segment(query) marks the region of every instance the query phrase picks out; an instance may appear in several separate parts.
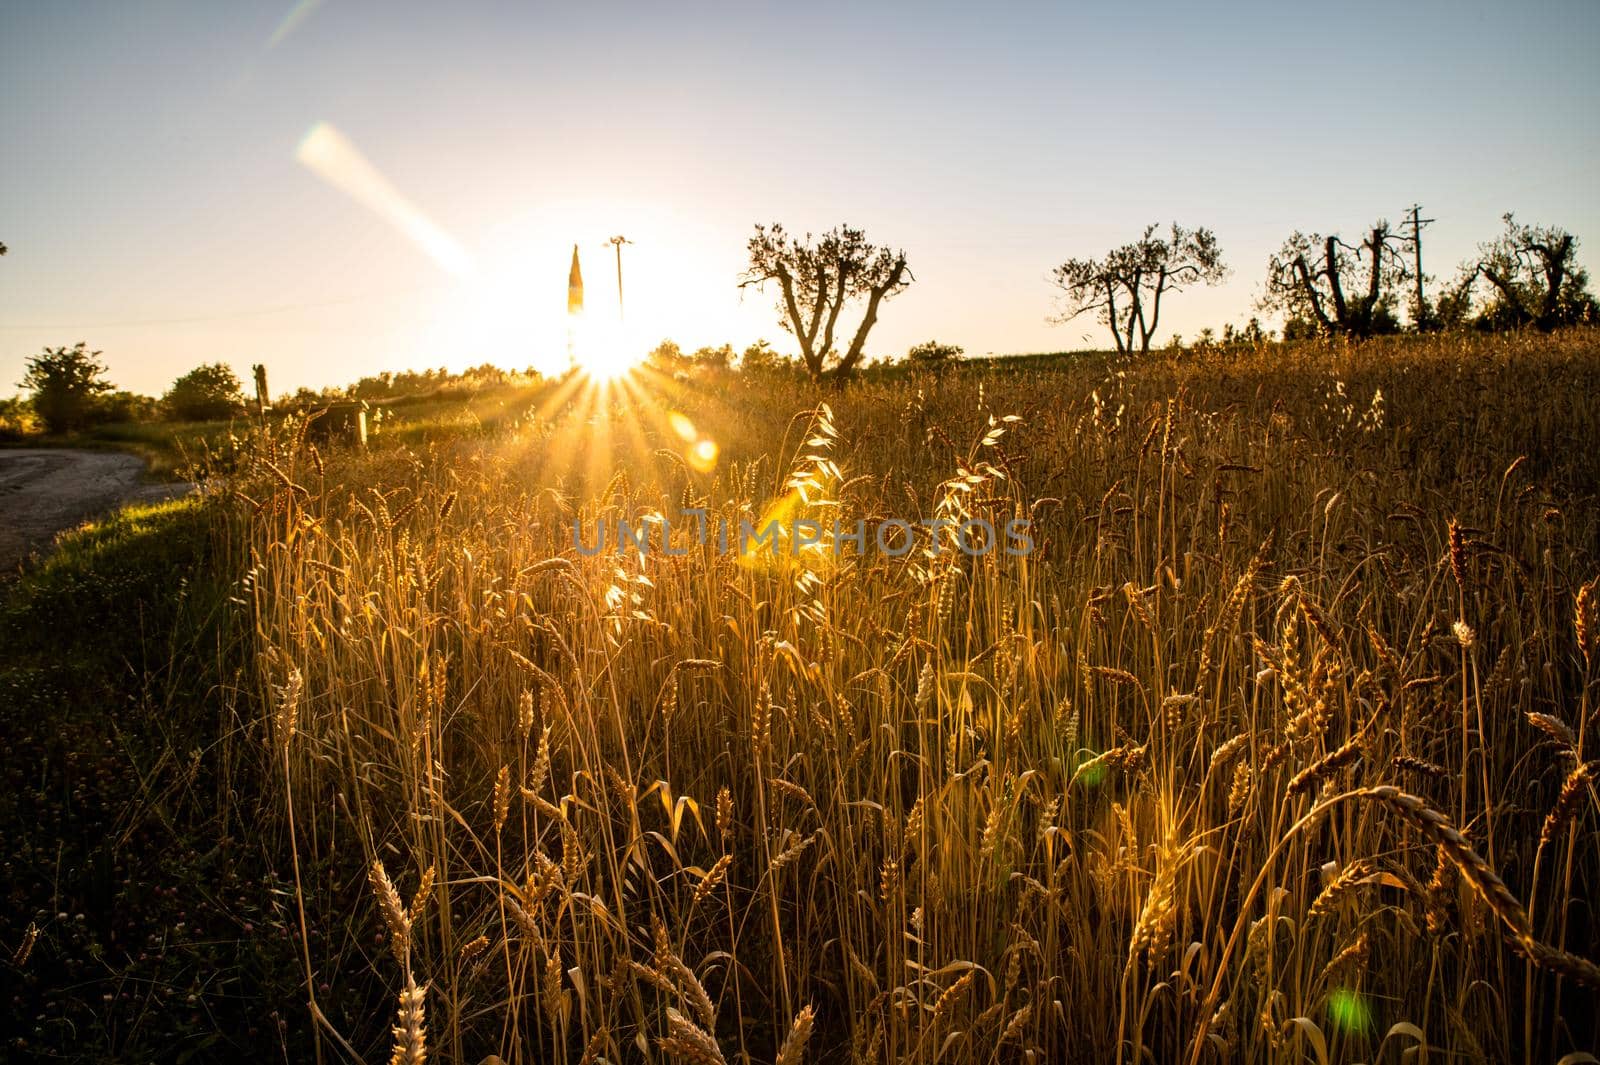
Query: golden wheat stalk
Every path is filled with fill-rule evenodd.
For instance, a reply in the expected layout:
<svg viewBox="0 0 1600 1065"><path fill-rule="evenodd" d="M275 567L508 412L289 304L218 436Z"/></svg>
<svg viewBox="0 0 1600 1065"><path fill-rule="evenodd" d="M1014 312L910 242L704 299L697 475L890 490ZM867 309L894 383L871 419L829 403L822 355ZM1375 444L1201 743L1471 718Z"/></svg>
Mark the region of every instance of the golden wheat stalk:
<svg viewBox="0 0 1600 1065"><path fill-rule="evenodd" d="M1529 711L1524 715L1529 724L1545 733L1559 744L1571 751L1577 750L1577 738L1570 728L1565 722L1551 714L1541 712Z"/></svg>
<svg viewBox="0 0 1600 1065"><path fill-rule="evenodd" d="M805 1048L812 1034L815 1012L810 1004L800 1010L795 1017L776 1058L776 1065L799 1065L803 1058Z"/></svg>
<svg viewBox="0 0 1600 1065"><path fill-rule="evenodd" d="M1586 797L1590 782L1594 779L1598 762L1579 764L1570 772L1564 781L1556 802L1545 819L1540 834L1540 846L1554 842L1564 829L1576 819Z"/></svg>
<svg viewBox="0 0 1600 1065"><path fill-rule="evenodd" d="M1464 535L1460 525L1453 517L1448 524L1448 551L1451 570L1456 583L1464 595L1468 590L1468 581L1466 571L1466 548Z"/></svg>
<svg viewBox="0 0 1600 1065"><path fill-rule="evenodd" d="M39 933L37 923L30 921L21 940L12 955L11 962L13 966L19 969L23 968L29 959Z"/></svg>
<svg viewBox="0 0 1600 1065"><path fill-rule="evenodd" d="M510 786L510 765L502 765L496 777L493 788L493 823L496 836L502 832L509 816L511 787Z"/></svg>
<svg viewBox="0 0 1600 1065"><path fill-rule="evenodd" d="M673 1008L668 1007L667 1011L669 1035L659 1040L658 1044L662 1051L675 1058L696 1065L726 1065L726 1061L713 1037Z"/></svg>
<svg viewBox="0 0 1600 1065"><path fill-rule="evenodd" d="M403 966L410 944L412 920L380 858L374 860L369 870L369 879L372 885L388 930L389 945L396 958Z"/></svg>
<svg viewBox="0 0 1600 1065"><path fill-rule="evenodd" d="M462 945L458 953L457 960L459 965L466 965L486 952L491 944L487 935L482 934Z"/></svg>
<svg viewBox="0 0 1600 1065"><path fill-rule="evenodd" d="M692 897L692 905L697 906L704 902L726 877L733 860L731 854L724 854L705 874L696 885Z"/></svg>
<svg viewBox="0 0 1600 1065"><path fill-rule="evenodd" d="M389 1065L422 1065L426 1060L426 1035L424 1021L426 990L418 986L408 970L406 985L399 995L398 1022L392 1029L394 1044Z"/></svg>
<svg viewBox="0 0 1600 1065"><path fill-rule="evenodd" d="M1348 864L1324 887L1307 911L1308 920L1315 920L1332 914L1342 900L1350 894L1361 881L1372 873L1372 864L1364 859L1359 859Z"/></svg>
<svg viewBox="0 0 1600 1065"><path fill-rule="evenodd" d="M1600 608L1597 604L1597 586L1600 582L1600 576L1581 586L1574 598L1574 630L1577 644L1586 665L1592 664L1597 645L1600 641Z"/></svg>

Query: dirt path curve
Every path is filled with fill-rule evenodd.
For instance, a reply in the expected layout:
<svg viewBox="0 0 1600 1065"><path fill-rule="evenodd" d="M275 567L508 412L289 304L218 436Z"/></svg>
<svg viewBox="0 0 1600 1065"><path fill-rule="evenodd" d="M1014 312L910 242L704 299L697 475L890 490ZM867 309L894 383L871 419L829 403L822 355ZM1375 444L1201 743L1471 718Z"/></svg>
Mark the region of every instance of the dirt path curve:
<svg viewBox="0 0 1600 1065"><path fill-rule="evenodd" d="M0 578L12 573L31 551L48 545L55 534L126 501L166 499L192 490L188 484L141 484L144 464L139 457L122 452L57 449L0 449Z"/></svg>

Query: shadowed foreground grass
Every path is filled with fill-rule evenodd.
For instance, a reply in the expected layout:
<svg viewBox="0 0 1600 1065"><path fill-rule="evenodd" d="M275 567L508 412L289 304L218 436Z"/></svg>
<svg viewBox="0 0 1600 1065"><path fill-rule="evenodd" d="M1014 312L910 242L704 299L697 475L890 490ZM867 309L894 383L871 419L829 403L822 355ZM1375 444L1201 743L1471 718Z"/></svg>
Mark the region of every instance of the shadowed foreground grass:
<svg viewBox="0 0 1600 1065"><path fill-rule="evenodd" d="M0 789L0 854L7 897L0 913L4 1029L0 1057L81 1060L203 1060L243 1051L255 1055L278 1036L273 1016L295 1017L279 992L294 961L285 941L270 938L273 898L254 818L249 776L222 686L233 685L243 648L230 604L233 558L219 539L213 504L192 498L134 507L62 536L59 548L11 587L0 620L0 722L7 748L5 787Z"/></svg>

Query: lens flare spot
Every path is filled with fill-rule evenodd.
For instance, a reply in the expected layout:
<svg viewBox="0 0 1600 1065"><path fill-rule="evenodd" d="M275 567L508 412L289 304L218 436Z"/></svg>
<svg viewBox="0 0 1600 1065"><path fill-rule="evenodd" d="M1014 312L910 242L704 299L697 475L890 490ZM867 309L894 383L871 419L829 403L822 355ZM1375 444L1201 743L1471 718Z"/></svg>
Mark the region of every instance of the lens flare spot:
<svg viewBox="0 0 1600 1065"><path fill-rule="evenodd" d="M1346 1032L1359 1033L1368 1031L1371 1027L1372 1019L1370 1006L1364 996L1352 989L1341 988L1330 992L1327 1008L1329 1016L1336 1028Z"/></svg>
<svg viewBox="0 0 1600 1065"><path fill-rule="evenodd" d="M718 445L711 438L701 438L688 451L687 460L692 469L700 473L709 473L715 468L720 451Z"/></svg>
<svg viewBox="0 0 1600 1065"><path fill-rule="evenodd" d="M1077 777L1086 787L1097 787L1105 781L1107 773L1104 763L1093 763L1091 758L1085 760L1085 766Z"/></svg>
<svg viewBox="0 0 1600 1065"><path fill-rule="evenodd" d="M686 443L694 443L698 438L699 434L692 421L686 416L678 412L674 411L669 413L668 418L669 425L682 441Z"/></svg>
<svg viewBox="0 0 1600 1065"><path fill-rule="evenodd" d="M792 491L769 503L756 523L747 523L739 529L739 564L745 568L773 572L782 570L789 560L784 557L788 549L787 528L800 506L799 494Z"/></svg>
<svg viewBox="0 0 1600 1065"><path fill-rule="evenodd" d="M306 19L322 5L323 0L299 0L281 21L269 40L267 47L272 49L293 34Z"/></svg>

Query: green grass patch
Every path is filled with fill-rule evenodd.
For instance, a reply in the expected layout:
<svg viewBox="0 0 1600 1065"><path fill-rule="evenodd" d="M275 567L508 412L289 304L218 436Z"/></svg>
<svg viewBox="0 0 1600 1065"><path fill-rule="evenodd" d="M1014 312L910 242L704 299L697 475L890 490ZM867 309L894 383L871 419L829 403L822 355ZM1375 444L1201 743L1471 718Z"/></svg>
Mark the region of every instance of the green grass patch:
<svg viewBox="0 0 1600 1065"><path fill-rule="evenodd" d="M229 599L237 567L217 503L195 497L127 508L61 537L60 547L8 589L0 617L0 729L9 741L0 800L0 864L7 872L7 905L0 908L0 941L6 958L32 925L39 935L23 966L0 963L0 1060L205 1060L226 1052L256 1057L260 1038L279 1034L270 1013L294 984L293 951L271 902L274 882L258 848L246 844L245 824L256 823L251 759L231 695L243 651L240 615Z"/></svg>

